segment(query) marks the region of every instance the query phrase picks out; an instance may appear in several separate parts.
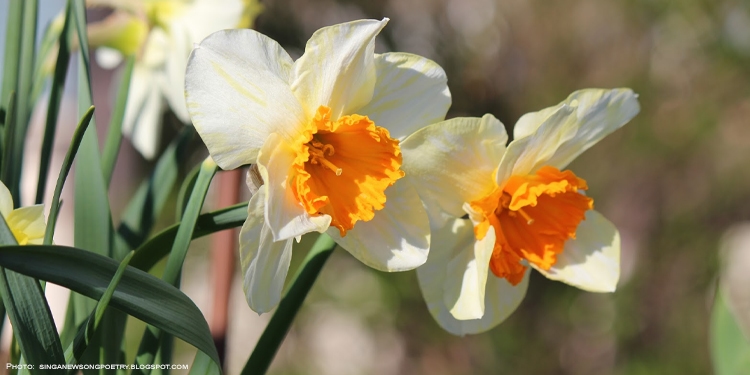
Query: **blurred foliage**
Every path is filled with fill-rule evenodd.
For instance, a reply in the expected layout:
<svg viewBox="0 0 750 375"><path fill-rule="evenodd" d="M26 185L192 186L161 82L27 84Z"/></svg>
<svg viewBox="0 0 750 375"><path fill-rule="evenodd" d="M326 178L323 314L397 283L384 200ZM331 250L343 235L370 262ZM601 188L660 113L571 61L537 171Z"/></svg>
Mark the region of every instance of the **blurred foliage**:
<svg viewBox="0 0 750 375"><path fill-rule="evenodd" d="M623 237L622 279L617 293L597 296L533 275L525 302L506 322L488 333L462 338L443 333L427 312L413 272L387 275L365 268L341 250L333 254L271 370L274 374L453 374L488 373L551 374L703 374L711 372L708 329L717 269L717 242L722 231L731 223L750 216L750 130L750 7L746 2L725 0L668 1L664 0L611 1L477 0L268 0L255 28L275 39L294 55L302 53L304 41L319 27L356 18L391 18L379 39L378 51L414 52L433 59L446 69L454 102L449 117L493 113L510 129L522 114L559 103L573 90L590 87L632 87L640 96L642 111L632 122L580 157L570 168L587 180L598 209L617 225Z"/></svg>

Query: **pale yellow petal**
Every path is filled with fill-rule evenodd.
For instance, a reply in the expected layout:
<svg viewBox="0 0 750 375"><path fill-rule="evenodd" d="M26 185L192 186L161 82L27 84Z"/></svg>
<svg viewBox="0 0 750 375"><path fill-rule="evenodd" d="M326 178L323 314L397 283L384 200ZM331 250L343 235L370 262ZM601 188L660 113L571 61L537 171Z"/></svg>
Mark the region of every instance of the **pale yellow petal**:
<svg viewBox="0 0 750 375"><path fill-rule="evenodd" d="M316 31L307 43L304 54L294 63L293 84L293 91L302 103L307 117L312 118L318 107L324 105L331 108L331 117L334 121L343 115L352 114L371 100L375 86L376 76L374 57L375 38L388 20L361 20L325 27Z"/></svg>
<svg viewBox="0 0 750 375"><path fill-rule="evenodd" d="M46 227L43 204L18 208L14 210L5 217L6 223L13 233L19 245L25 245L31 243L38 243L43 239Z"/></svg>
<svg viewBox="0 0 750 375"><path fill-rule="evenodd" d="M212 34L193 50L187 65L185 86L187 107L194 125L217 164L224 169L232 169L244 164L255 163L258 152L271 133L276 133L288 140L296 139L307 120L300 104L293 95L288 82L292 61L286 52L273 40L252 30L224 30Z"/></svg>
<svg viewBox="0 0 750 375"><path fill-rule="evenodd" d="M363 107L357 110L357 114L366 115L379 126L387 128L392 138L403 140L406 136L423 127L443 120L451 103L450 91L447 86L447 77L443 69L436 63L421 56L405 53L388 53L375 56L375 66L377 74L377 79L372 100Z"/></svg>
<svg viewBox="0 0 750 375"><path fill-rule="evenodd" d="M580 223L576 233L576 238L567 241L561 254L557 255L557 261L548 272L538 268L536 269L550 279L557 280L590 292L613 292L616 288L620 273L620 236L614 225L596 211L590 210L586 214L585 220Z"/></svg>
<svg viewBox="0 0 750 375"><path fill-rule="evenodd" d="M285 142L282 137L273 132L268 138L258 157L258 169L264 182L260 190L265 191L267 202L265 210L266 222L276 241L294 238L313 231L321 232L327 230L332 218L328 215L324 215L313 217L308 214L295 196L291 188L290 174L296 154L294 149Z"/></svg>
<svg viewBox="0 0 750 375"><path fill-rule="evenodd" d="M365 264L375 269L388 272L403 271L413 269L421 265L426 261L430 244L430 232L429 221L420 201L416 191L406 180L400 179L393 185L386 189L386 204L382 210L376 211L373 219L369 221L360 221L342 238L338 229L332 227L327 232L339 245L348 251L356 258Z"/></svg>
<svg viewBox="0 0 750 375"><path fill-rule="evenodd" d="M433 232L432 247L429 258L425 264L417 269L417 275L422 293L431 314L441 327L452 334L459 335L474 334L486 331L496 326L506 319L521 303L527 289L529 271L517 286L513 286L504 279L498 278L491 274L486 277L486 282L483 299L484 312L480 319L458 320L450 311L453 306L448 306L445 302L445 288L452 274L456 283L461 283L465 280L464 275L450 272L449 265L452 259L461 258L460 252L473 252L475 242L472 223L468 220L462 219L452 219L445 227Z"/></svg>
<svg viewBox="0 0 750 375"><path fill-rule="evenodd" d="M4 183L0 180L0 213L6 218L12 212L14 207L13 200L12 196L9 190Z"/></svg>
<svg viewBox="0 0 750 375"><path fill-rule="evenodd" d="M495 178L498 185L502 185L511 175L526 175L531 174L546 164L549 159L553 156L559 146L573 137L577 131L576 123L575 108L571 107L566 104L560 104L551 115L547 117L534 133L526 137L514 139L508 146L497 169Z"/></svg>
<svg viewBox="0 0 750 375"><path fill-rule="evenodd" d="M265 193L261 190L251 198L248 207L248 217L240 232L239 240L241 268L243 273L243 287L248 304L252 310L260 314L270 311L279 303L288 271L292 252L292 240L274 242L271 233L264 220Z"/></svg>
<svg viewBox="0 0 750 375"><path fill-rule="evenodd" d="M494 117L488 114L481 118L456 118L428 126L414 133L401 143L404 162L402 168L406 173L406 178L413 182L425 204L434 226L444 226L443 212L458 218L465 214L462 208L463 203L476 200L491 193L497 187L492 176L504 153L507 136L504 126Z"/></svg>
<svg viewBox="0 0 750 375"><path fill-rule="evenodd" d="M444 302L453 317L459 320L481 319L484 314L485 290L488 276L489 264L496 238L494 230L490 228L481 240L475 241L464 248L454 247L453 252L446 265L447 274L444 283ZM458 228L454 225L452 232L461 229L468 233L466 222L462 221L463 228ZM435 251L446 251L441 244L435 244ZM462 233L464 239L473 239L473 237Z"/></svg>
<svg viewBox="0 0 750 375"><path fill-rule="evenodd" d="M550 165L562 170L579 155L607 136L627 123L641 110L636 95L631 89L617 89L611 90L589 89L574 92L568 99L576 109L577 125L577 130L574 136L558 146L555 153L547 162Z"/></svg>

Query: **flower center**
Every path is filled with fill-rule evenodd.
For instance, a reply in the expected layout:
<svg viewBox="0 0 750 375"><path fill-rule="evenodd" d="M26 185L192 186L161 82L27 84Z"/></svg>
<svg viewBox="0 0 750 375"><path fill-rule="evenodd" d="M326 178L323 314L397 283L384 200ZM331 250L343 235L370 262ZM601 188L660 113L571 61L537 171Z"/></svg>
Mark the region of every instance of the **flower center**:
<svg viewBox="0 0 750 375"><path fill-rule="evenodd" d="M576 229L585 216L586 211L593 208L593 199L581 194L579 190L587 190L586 181L578 177L571 171L560 171L553 167L545 166L532 175L510 177L505 183L502 189L498 188L487 196L470 203L472 209L478 213L482 219L475 227L475 235L477 239L484 238L489 227L493 226L496 236L496 241L490 263L491 270L497 277L506 278L511 284L516 285L521 281L527 267L522 260L548 271L556 262L556 256L563 251L565 241L575 238Z"/></svg>
<svg viewBox="0 0 750 375"><path fill-rule="evenodd" d="M344 116L333 122L330 117L331 109L325 106L319 106L315 116L307 125L306 132L297 149L297 155L294 163L291 183L294 196L311 216L330 215L332 219L331 224L339 229L342 236L359 220L368 221L374 217L374 212L383 208L386 201L385 190L403 176L404 172L400 170L402 159L398 140L392 139L386 129L375 125L368 117L359 115Z"/></svg>

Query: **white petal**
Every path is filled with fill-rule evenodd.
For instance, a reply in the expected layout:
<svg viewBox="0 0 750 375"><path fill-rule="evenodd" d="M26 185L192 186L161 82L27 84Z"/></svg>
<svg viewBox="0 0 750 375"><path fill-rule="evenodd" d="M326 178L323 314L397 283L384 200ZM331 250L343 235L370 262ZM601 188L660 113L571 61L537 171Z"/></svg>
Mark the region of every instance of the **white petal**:
<svg viewBox="0 0 750 375"><path fill-rule="evenodd" d="M559 145L555 153L546 163L560 169L564 168L579 155L591 147L605 137L621 127L633 118L641 110L636 96L631 89L616 89L612 90L591 89L574 92L568 99L576 108L577 123L578 127L575 135L565 142Z"/></svg>
<svg viewBox="0 0 750 375"><path fill-rule="evenodd" d="M441 327L453 334L460 335L480 333L488 330L504 321L518 306L523 299L528 285L528 271L518 286L513 286L504 279L498 278L491 274L486 277L486 283L484 291L484 313L480 319L460 320L455 318L446 304L446 286L452 276L455 282L462 282L466 280L463 275L452 273L449 267L451 261L460 257L461 252L471 253L475 242L472 223L468 220L460 219L453 219L442 230L433 232L432 249L427 262L417 270L420 287L430 312Z"/></svg>
<svg viewBox="0 0 750 375"><path fill-rule="evenodd" d="M161 120L163 108L163 101L159 87L153 82L158 79L151 69L142 65L136 65L133 70L123 122L123 133L130 138L133 145L145 158L152 159L156 156L161 134Z"/></svg>
<svg viewBox="0 0 750 375"><path fill-rule="evenodd" d="M273 235L274 240L278 241L293 238L313 231L324 232L329 226L332 219L329 215L311 217L296 198L291 188L290 175L291 167L296 155L294 150L276 133L271 133L258 156L258 169L265 183L260 190L265 191L267 202L265 209L266 221Z"/></svg>
<svg viewBox="0 0 750 375"><path fill-rule="evenodd" d="M354 226L345 236L341 237L337 228L332 227L327 232L337 243L365 264L378 270L390 272L410 270L423 264L426 260L430 243L429 221L416 192L412 186L402 178L385 191L387 199L383 209L375 212L374 218L368 222L359 221Z"/></svg>
<svg viewBox="0 0 750 375"><path fill-rule="evenodd" d="M46 226L44 212L44 206L40 204L36 205L23 207L14 210L5 217L8 226L13 232L22 233L25 237L26 243L18 243L22 245L29 243L40 243L44 236Z"/></svg>
<svg viewBox="0 0 750 375"><path fill-rule="evenodd" d="M288 271L291 258L292 240L274 242L271 233L264 221L264 194L262 190L251 198L248 207L248 217L241 230L239 240L240 244L240 261L244 277L243 286L248 304L253 311L260 313L268 312L279 303Z"/></svg>
<svg viewBox="0 0 750 375"><path fill-rule="evenodd" d="M586 214L585 220L580 223L576 233L576 239L566 241L563 252L557 256L557 263L548 271L536 268L548 278L561 281L584 290L592 292L613 292L616 288L620 272L620 236L615 226L599 213L590 209Z"/></svg>
<svg viewBox="0 0 750 375"><path fill-rule="evenodd" d="M194 49L188 61L185 82L186 105L194 125L217 164L224 169L232 169L244 164L254 163L258 153L269 134L276 132L286 139L295 139L306 119L299 103L292 93L288 83L292 60L284 50L273 40L252 30L220 30L205 39Z"/></svg>
<svg viewBox="0 0 750 375"><path fill-rule="evenodd" d="M0 213L5 217L7 222L7 216L12 212L14 207L13 203L13 199L11 194L9 190L4 183L0 180Z"/></svg>
<svg viewBox="0 0 750 375"><path fill-rule="evenodd" d="M423 127L443 120L451 103L450 91L447 86L447 78L443 69L436 63L423 57L406 53L388 53L375 56L375 66L377 74L377 79L372 100L366 105L357 111L358 114L366 115L377 125L388 129L392 138L403 139L410 134Z"/></svg>
<svg viewBox="0 0 750 375"><path fill-rule="evenodd" d="M307 43L304 54L294 63L293 90L304 106L308 118L312 118L320 104L332 108L331 117L334 121L341 116L353 113L371 100L376 80L374 57L374 45L375 37L386 24L388 19L380 21L372 20L362 20L339 24L317 30Z"/></svg>
<svg viewBox="0 0 750 375"><path fill-rule="evenodd" d="M522 138L515 139L509 144L496 172L496 182L500 187L512 175L525 175L533 173L547 162L554 154L559 146L574 136L576 131L576 125L575 108L571 107L566 104L560 104L543 122L532 135Z"/></svg>
<svg viewBox="0 0 750 375"><path fill-rule="evenodd" d="M160 76L161 80L160 84L162 92L170 108L180 121L184 123L190 122L190 118L185 101L185 74L188 57L193 46L193 44L201 40L192 40L188 30L179 23L174 23L170 29L170 44L169 46L170 52L167 57L163 72Z"/></svg>
<svg viewBox="0 0 750 375"><path fill-rule="evenodd" d="M108 47L102 46L95 49L95 58L99 66L105 69L110 70L115 68L123 61L124 57L120 51L116 49Z"/></svg>
<svg viewBox="0 0 750 375"><path fill-rule="evenodd" d="M476 200L491 193L497 187L492 176L502 157L507 139L507 135L503 124L491 115L486 115L481 118L456 118L428 126L414 133L401 143L404 162L402 168L406 173L406 178L413 182L426 206L434 227L442 227L444 222L442 211L458 218L465 214L462 208L463 203Z"/></svg>
<svg viewBox="0 0 750 375"><path fill-rule="evenodd" d="M463 239L473 240L466 246L447 248L442 248L443 244L434 244L435 251L452 253L446 265L447 274L443 286L444 294L443 301L454 318L461 320L480 319L484 315L485 289L487 282L490 261L496 239L494 229L490 228L483 239L476 241L471 237L464 235ZM470 228L473 235L472 226L464 224L464 231ZM459 230L454 225L453 229Z"/></svg>

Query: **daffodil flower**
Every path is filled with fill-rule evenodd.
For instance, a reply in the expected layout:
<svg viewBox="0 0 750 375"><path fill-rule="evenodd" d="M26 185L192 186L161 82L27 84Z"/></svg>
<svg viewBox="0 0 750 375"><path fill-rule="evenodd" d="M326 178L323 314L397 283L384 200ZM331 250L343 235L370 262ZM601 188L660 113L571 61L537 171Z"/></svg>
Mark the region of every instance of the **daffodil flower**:
<svg viewBox="0 0 750 375"><path fill-rule="evenodd" d="M90 25L88 30L91 46L101 47L96 50L97 61L104 66L116 66L122 59L122 54L136 54L136 60L132 74L123 123L123 132L130 137L134 147L146 158L151 159L156 156L160 142L162 116L167 104L181 122L189 123L189 115L184 103L184 75L188 57L194 45L213 32L224 29L250 27L254 18L261 10L257 1L239 0L146 0L136 1L110 0L88 0L87 6L112 6L116 11L104 20Z"/></svg>
<svg viewBox="0 0 750 375"><path fill-rule="evenodd" d="M387 19L356 21L319 29L308 42L303 55L295 61L272 39L251 30L228 30L214 33L198 45L189 59L186 75L186 101L193 123L215 161L223 170L253 163L260 177L249 174L248 184L251 190L259 179L263 184L249 201L248 218L240 232L241 265L245 273L244 286L250 308L259 313L268 311L278 303L290 261L292 240L312 231L325 232L360 261L378 270L397 271L412 269L425 262L429 246L429 221L416 191L404 179L399 141L419 128L443 119L451 102L445 73L436 63L418 56L402 53L373 54L375 37L387 23Z"/></svg>
<svg viewBox="0 0 750 375"><path fill-rule="evenodd" d="M36 205L14 209L13 198L8 188L0 180L0 212L19 245L36 244L42 244L46 227L43 205Z"/></svg>
<svg viewBox="0 0 750 375"><path fill-rule="evenodd" d="M636 96L630 89L602 90L589 89L575 92L559 105L522 116L514 128L514 141L505 147L508 137L502 124L490 114L480 118L456 118L429 126L415 133L402 143L407 178L416 186L427 207L434 230L430 258L417 272L423 295L434 318L449 332L460 335L485 331L500 323L516 309L525 295L530 266L546 276L592 292L614 292L619 276L620 239L616 228L593 208L593 199L585 195L586 181L564 168L577 156L607 135L622 126L640 111Z"/></svg>

